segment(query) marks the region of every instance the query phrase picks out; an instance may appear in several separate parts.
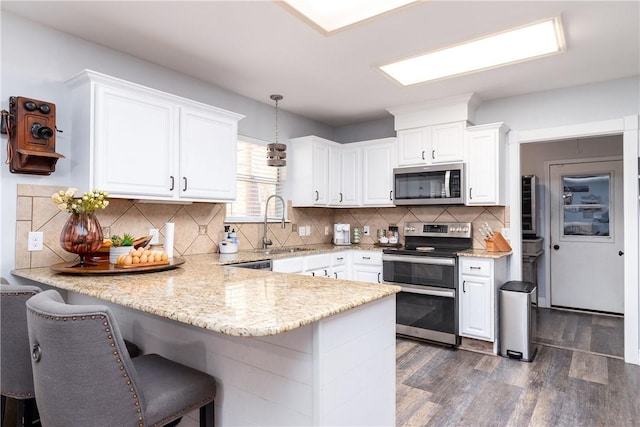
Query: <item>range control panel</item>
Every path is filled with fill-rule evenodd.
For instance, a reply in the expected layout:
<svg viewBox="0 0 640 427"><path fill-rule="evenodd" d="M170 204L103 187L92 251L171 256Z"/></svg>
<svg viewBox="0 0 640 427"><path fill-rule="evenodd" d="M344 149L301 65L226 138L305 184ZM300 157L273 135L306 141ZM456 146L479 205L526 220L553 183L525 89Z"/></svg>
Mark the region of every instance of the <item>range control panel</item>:
<svg viewBox="0 0 640 427"><path fill-rule="evenodd" d="M438 237L471 238L471 223L406 223L404 229L404 236Z"/></svg>

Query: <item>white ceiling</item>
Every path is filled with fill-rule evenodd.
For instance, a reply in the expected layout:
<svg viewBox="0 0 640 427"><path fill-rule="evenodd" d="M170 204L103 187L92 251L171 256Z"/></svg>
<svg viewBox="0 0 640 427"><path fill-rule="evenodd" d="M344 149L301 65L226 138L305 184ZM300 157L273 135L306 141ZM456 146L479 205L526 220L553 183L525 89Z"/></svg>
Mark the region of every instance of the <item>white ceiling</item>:
<svg viewBox="0 0 640 427"><path fill-rule="evenodd" d="M321 34L275 1L230 1L144 1L140 2L90 1L1 1L3 9L93 42L142 58L268 104L270 93L282 94L281 108L333 126L357 123L389 116L385 109L472 92L485 100L640 75L640 1L423 1L328 36ZM375 66L408 56L556 15L562 18L567 48L565 53L501 68L409 87L401 87L383 75Z"/></svg>

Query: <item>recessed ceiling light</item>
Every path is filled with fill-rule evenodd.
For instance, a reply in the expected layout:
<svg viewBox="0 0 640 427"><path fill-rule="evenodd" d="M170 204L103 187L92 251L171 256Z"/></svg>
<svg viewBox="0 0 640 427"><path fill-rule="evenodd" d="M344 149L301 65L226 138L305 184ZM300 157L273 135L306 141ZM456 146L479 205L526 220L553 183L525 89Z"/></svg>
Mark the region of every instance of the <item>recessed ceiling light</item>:
<svg viewBox="0 0 640 427"><path fill-rule="evenodd" d="M337 30L418 1L419 0L283 0L286 4L302 15L325 32L329 33Z"/></svg>
<svg viewBox="0 0 640 427"><path fill-rule="evenodd" d="M385 65L378 67L384 72L404 86L455 76L472 72L484 70L563 52L565 47L561 23L559 17L546 20L488 36Z"/></svg>

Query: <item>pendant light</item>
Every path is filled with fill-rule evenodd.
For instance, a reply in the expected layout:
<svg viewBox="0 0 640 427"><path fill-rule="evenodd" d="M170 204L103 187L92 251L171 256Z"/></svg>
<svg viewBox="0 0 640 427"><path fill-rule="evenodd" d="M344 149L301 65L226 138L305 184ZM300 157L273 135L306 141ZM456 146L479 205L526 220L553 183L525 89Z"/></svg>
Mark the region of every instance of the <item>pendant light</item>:
<svg viewBox="0 0 640 427"><path fill-rule="evenodd" d="M282 95L274 94L270 96L271 100L275 101L275 138L274 143L267 144L267 166L281 167L286 166L286 145L279 143L279 113L278 102L284 99Z"/></svg>

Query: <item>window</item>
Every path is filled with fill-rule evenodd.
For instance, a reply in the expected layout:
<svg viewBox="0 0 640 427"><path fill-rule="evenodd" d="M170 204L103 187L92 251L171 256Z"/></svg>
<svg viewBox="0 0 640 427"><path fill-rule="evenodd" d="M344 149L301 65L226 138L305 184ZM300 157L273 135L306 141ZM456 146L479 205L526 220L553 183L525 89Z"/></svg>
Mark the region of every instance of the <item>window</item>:
<svg viewBox="0 0 640 427"><path fill-rule="evenodd" d="M267 142L245 137L238 140L237 151L237 194L236 201L227 204L226 222L263 222L265 206L268 197L275 194L281 195L286 168L282 167L271 167L266 165L266 148ZM272 200L269 206L268 219L276 221L282 218L282 204L276 200Z"/></svg>

